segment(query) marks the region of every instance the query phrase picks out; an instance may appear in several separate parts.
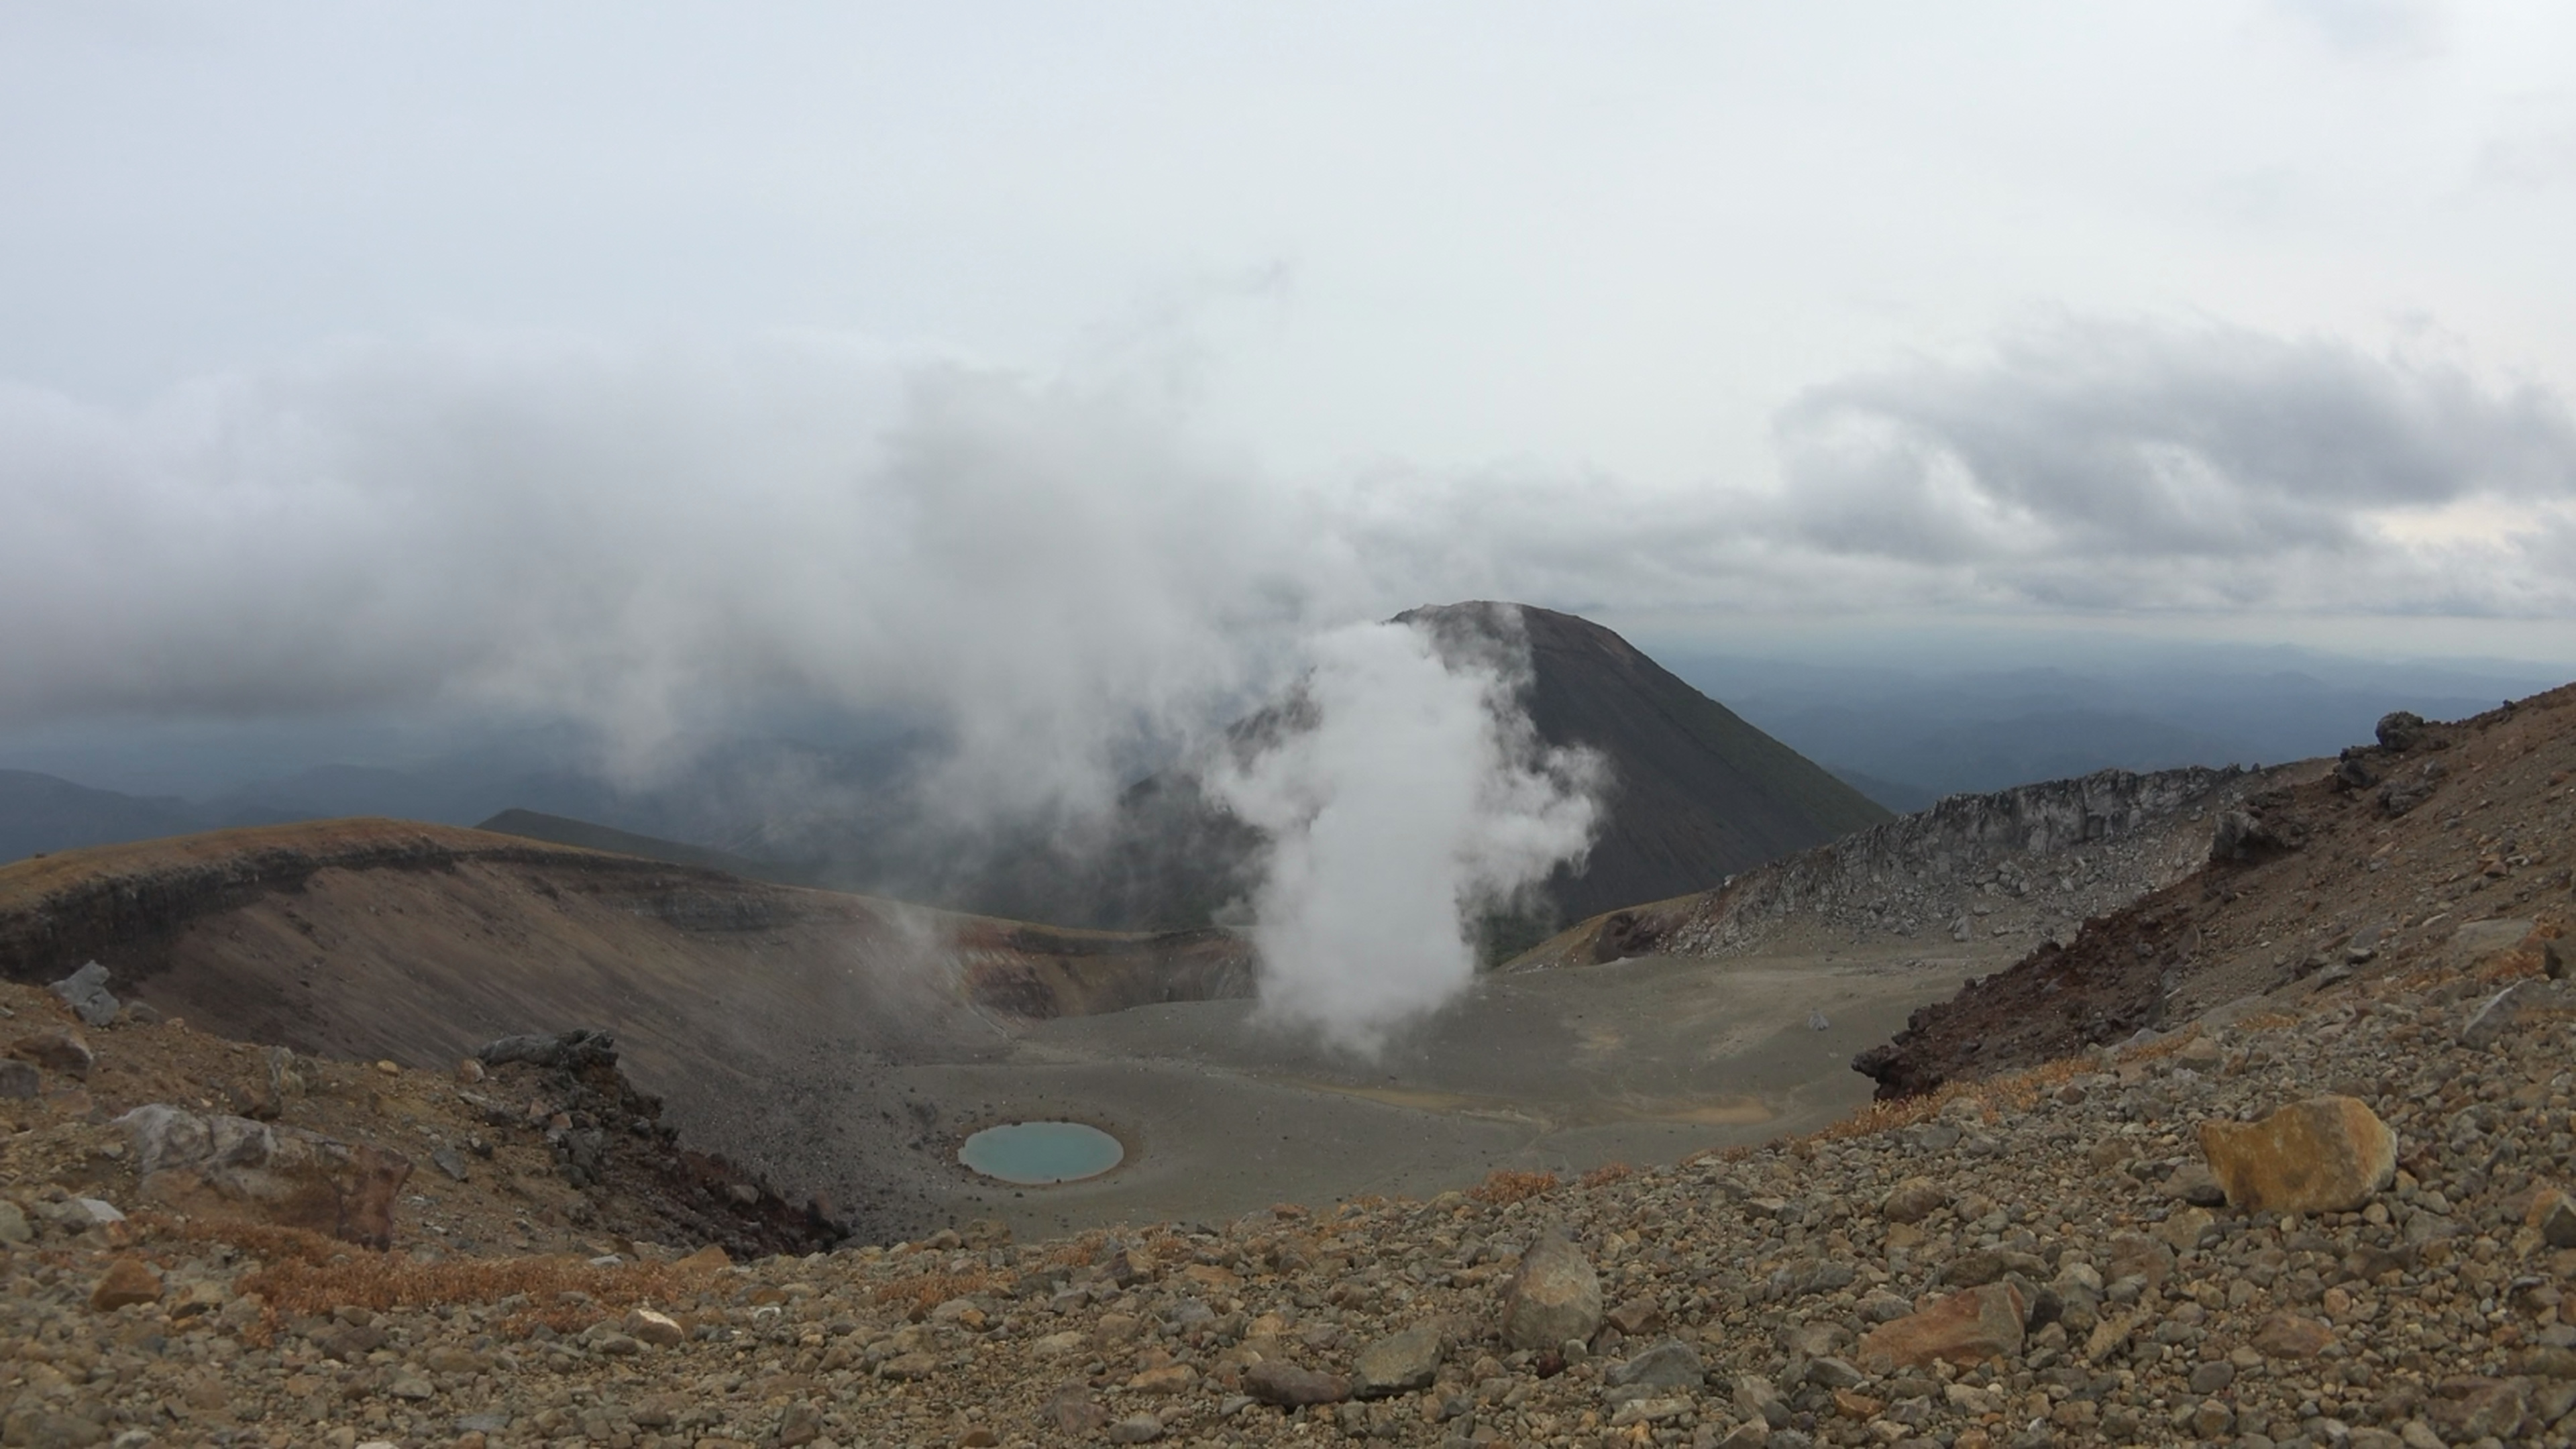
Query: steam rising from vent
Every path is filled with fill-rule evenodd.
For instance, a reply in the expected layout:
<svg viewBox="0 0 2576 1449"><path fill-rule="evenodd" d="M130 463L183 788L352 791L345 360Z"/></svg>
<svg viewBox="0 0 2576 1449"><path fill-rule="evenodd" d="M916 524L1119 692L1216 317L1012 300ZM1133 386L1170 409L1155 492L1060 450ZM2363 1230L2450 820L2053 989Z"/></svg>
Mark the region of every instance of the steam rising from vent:
<svg viewBox="0 0 2576 1449"><path fill-rule="evenodd" d="M1409 623L1359 625L1323 634L1309 642L1311 670L1292 726L1211 775L1210 788L1234 812L1272 837L1272 852L1253 900L1264 1009L1280 1020L1317 1029L1329 1042L1373 1054L1392 1031L1451 1000L1474 976L1473 922L1529 891L1561 862L1581 860L1599 824L1603 761L1589 751L1542 748L1515 696L1528 666L1516 610L1496 609L1490 617L1510 631L1496 647L1470 649Z"/></svg>

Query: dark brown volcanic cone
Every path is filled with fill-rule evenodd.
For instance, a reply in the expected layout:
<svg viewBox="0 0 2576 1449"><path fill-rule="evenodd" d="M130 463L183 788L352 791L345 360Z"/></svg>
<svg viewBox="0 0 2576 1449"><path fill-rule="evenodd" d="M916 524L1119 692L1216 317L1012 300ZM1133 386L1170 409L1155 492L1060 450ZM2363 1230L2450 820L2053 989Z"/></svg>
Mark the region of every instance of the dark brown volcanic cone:
<svg viewBox="0 0 2576 1449"><path fill-rule="evenodd" d="M1580 745L1600 752L1613 772L1608 821L1580 874L1561 870L1548 886L1561 924L1617 908L1711 888L1729 875L1891 818L1887 810L1661 667L1611 630L1576 616L1528 606L1472 603L1408 611L1398 621L1426 623L1444 637L1465 629L1490 635L1510 629L1514 610L1528 645L1530 675L1522 699L1542 740L1552 746Z"/></svg>
<svg viewBox="0 0 2576 1449"><path fill-rule="evenodd" d="M1476 602L1409 610L1396 621L1426 626L1449 652L1516 660L1525 637L1528 667L1520 695L1543 744L1590 747L1609 765L1609 812L1582 870L1559 870L1546 886L1546 900L1517 933L1532 942L1568 922L1611 909L1714 887L1729 875L1891 817L1882 807L1657 665L1614 632L1573 615L1511 604ZM999 855L982 877L952 892L916 892L962 910L1105 929L1168 930L1198 926L1257 881L1261 839L1208 798L1188 775L1171 771L1133 787L1113 824L1077 858L1039 843ZM1273 708L1236 727L1237 740L1295 721L1294 709Z"/></svg>

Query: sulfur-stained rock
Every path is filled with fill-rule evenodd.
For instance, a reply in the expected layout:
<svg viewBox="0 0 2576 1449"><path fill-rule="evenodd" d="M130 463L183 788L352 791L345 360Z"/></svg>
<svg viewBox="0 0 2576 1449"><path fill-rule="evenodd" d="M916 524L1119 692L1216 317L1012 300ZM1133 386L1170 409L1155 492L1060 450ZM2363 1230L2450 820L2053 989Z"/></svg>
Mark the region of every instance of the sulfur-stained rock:
<svg viewBox="0 0 2576 1449"><path fill-rule="evenodd" d="M1586 1256L1559 1233L1549 1232L1526 1254L1503 1292L1502 1329L1505 1342L1514 1349L1535 1349L1558 1346L1569 1340L1588 1340L1602 1327L1604 1311L1598 1276Z"/></svg>
<svg viewBox="0 0 2576 1449"><path fill-rule="evenodd" d="M1967 1364L2017 1352L2022 1344L2028 1305L2017 1287L2008 1282L1984 1285L1944 1297L1910 1315L1880 1325L1862 1338L1855 1353L1863 1366L1878 1373L1901 1367L1924 1367L1936 1361Z"/></svg>
<svg viewBox="0 0 2576 1449"><path fill-rule="evenodd" d="M2199 1138L2204 1152L2231 1205L2247 1211L2355 1211L2393 1180L2396 1162L2396 1136L2363 1101L2347 1096L2322 1096L2279 1109L2261 1121L2249 1124L2211 1120L2199 1124Z"/></svg>
<svg viewBox="0 0 2576 1449"><path fill-rule="evenodd" d="M148 1264L136 1258L120 1257L113 1261L90 1293L89 1304L94 1311L108 1312L125 1306L157 1302L163 1292L160 1274Z"/></svg>

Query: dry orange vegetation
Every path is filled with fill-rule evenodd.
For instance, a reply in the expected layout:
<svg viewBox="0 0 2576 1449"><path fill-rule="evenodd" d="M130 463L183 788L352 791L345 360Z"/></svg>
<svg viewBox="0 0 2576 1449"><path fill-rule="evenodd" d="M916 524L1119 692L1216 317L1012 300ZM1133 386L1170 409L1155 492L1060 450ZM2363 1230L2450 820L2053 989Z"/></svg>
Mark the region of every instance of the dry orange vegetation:
<svg viewBox="0 0 2576 1449"><path fill-rule="evenodd" d="M1496 1207L1542 1195L1559 1186L1559 1180L1553 1172L1501 1169L1493 1172L1480 1184L1469 1190L1468 1195L1479 1201Z"/></svg>

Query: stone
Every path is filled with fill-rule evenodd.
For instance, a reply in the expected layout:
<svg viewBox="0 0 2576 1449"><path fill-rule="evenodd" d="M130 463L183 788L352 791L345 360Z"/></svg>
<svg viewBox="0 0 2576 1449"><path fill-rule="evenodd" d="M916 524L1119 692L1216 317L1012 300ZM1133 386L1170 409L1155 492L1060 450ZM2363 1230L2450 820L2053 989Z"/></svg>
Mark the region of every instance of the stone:
<svg viewBox="0 0 2576 1449"><path fill-rule="evenodd" d="M1084 1351L1088 1345L1087 1337L1079 1331L1067 1330L1045 1335L1032 1341L1027 1350L1031 1357L1043 1360L1066 1357Z"/></svg>
<svg viewBox="0 0 2576 1449"><path fill-rule="evenodd" d="M619 1058L614 1034L602 1029L574 1029L550 1035L534 1034L501 1038L479 1047L474 1055L487 1067L521 1062L577 1074L593 1066L613 1066Z"/></svg>
<svg viewBox="0 0 2576 1449"><path fill-rule="evenodd" d="M2526 1416L2531 1387L2528 1380L2516 1378L2475 1382L2456 1397L2439 1398L2427 1406L2429 1417L2451 1443L2467 1443L2490 1438L2502 1439L2517 1437L2517 1429Z"/></svg>
<svg viewBox="0 0 2576 1449"><path fill-rule="evenodd" d="M451 1345L438 1345L421 1355L420 1366L430 1372L436 1373L469 1375L487 1371L492 1363L486 1356L465 1348Z"/></svg>
<svg viewBox="0 0 2576 1449"><path fill-rule="evenodd" d="M2540 1012L2562 1012L2576 1006L2576 992L2570 992L2562 983L2538 978L2528 978L2514 982L2496 993L2473 1013L2460 1032L2461 1044L2474 1050L2490 1049L2510 1035L2528 1016Z"/></svg>
<svg viewBox="0 0 2576 1449"><path fill-rule="evenodd" d="M2249 1341L2250 1346L2267 1358L2284 1359L2305 1359L2314 1357L2336 1341L2332 1328L2319 1320L2283 1313L2274 1313L2264 1320Z"/></svg>
<svg viewBox="0 0 2576 1449"><path fill-rule="evenodd" d="M1351 1383L1340 1376L1304 1368L1280 1359L1265 1359L1249 1367L1243 1377L1243 1389L1259 1402L1285 1407L1340 1403L1351 1396Z"/></svg>
<svg viewBox="0 0 2576 1449"><path fill-rule="evenodd" d="M121 1002L106 988L111 972L93 959L68 976L50 984L48 989L65 1001L84 1023L94 1028L105 1028L115 1021Z"/></svg>
<svg viewBox="0 0 2576 1449"><path fill-rule="evenodd" d="M1160 1419L1150 1414L1143 1414L1120 1419L1108 1426L1107 1437L1112 1443L1139 1444L1155 1442L1164 1435L1164 1427Z"/></svg>
<svg viewBox="0 0 2576 1449"><path fill-rule="evenodd" d="M1068 1439L1081 1439L1098 1432L1111 1421L1108 1411L1085 1393L1080 1384L1062 1388L1043 1405L1036 1416L1040 1427L1053 1430Z"/></svg>
<svg viewBox="0 0 2576 1449"><path fill-rule="evenodd" d="M1663 1322L1660 1304L1650 1297L1640 1296L1625 1301L1609 1310L1604 1320L1628 1337L1638 1337L1659 1328Z"/></svg>
<svg viewBox="0 0 2576 1449"><path fill-rule="evenodd" d="M1772 1382L1766 1377L1748 1374L1736 1377L1732 1386L1732 1401L1739 1412L1769 1425L1775 1429L1786 1429L1793 1418L1793 1411Z"/></svg>
<svg viewBox="0 0 2576 1449"><path fill-rule="evenodd" d="M2010 1283L1994 1283L1948 1295L1907 1316L1877 1326L1860 1340L1855 1355L1863 1366L1881 1373L1896 1367L1925 1367L1938 1360L1963 1365L2018 1352L2023 1340L2028 1305L2019 1289Z"/></svg>
<svg viewBox="0 0 2576 1449"><path fill-rule="evenodd" d="M1357 1354L1353 1363L1352 1387L1356 1397L1367 1399L1414 1391L1431 1385L1442 1359L1442 1338L1437 1324L1423 1323L1373 1341Z"/></svg>
<svg viewBox="0 0 2576 1449"><path fill-rule="evenodd" d="M1692 1345L1679 1339L1666 1339L1633 1356L1606 1374L1605 1381L1614 1387L1637 1385L1652 1389L1695 1388L1703 1382L1705 1373L1703 1361Z"/></svg>
<svg viewBox="0 0 2576 1449"><path fill-rule="evenodd" d="M2398 710L2383 715L2375 726L2374 735L2381 748L2401 753L2421 743L2426 733L2427 723L2420 715L2410 711Z"/></svg>
<svg viewBox="0 0 2576 1449"><path fill-rule="evenodd" d="M2233 1365L2222 1359L2199 1363L2192 1371L2188 1382L2192 1392L2203 1395L2212 1395L2227 1389L2234 1381L2236 1371Z"/></svg>
<svg viewBox="0 0 2576 1449"><path fill-rule="evenodd" d="M468 1180L469 1173L462 1156L450 1147L439 1147L431 1153L432 1165L453 1181L464 1182Z"/></svg>
<svg viewBox="0 0 2576 1449"><path fill-rule="evenodd" d="M22 1037L13 1042L9 1050L10 1056L48 1070L86 1078L95 1065L96 1055L79 1033L68 1029L55 1029Z"/></svg>
<svg viewBox="0 0 2576 1449"><path fill-rule="evenodd" d="M1846 1360L1830 1355L1811 1360L1805 1375L1807 1382L1835 1390L1853 1389L1866 1382L1867 1375Z"/></svg>
<svg viewBox="0 0 2576 1449"><path fill-rule="evenodd" d="M1614 1429L1642 1423L1657 1423L1676 1418L1691 1411L1693 1404L1688 1397L1634 1399L1618 1408L1610 1422Z"/></svg>
<svg viewBox="0 0 2576 1449"><path fill-rule="evenodd" d="M408 1159L368 1145L348 1146L312 1133L232 1116L201 1116L164 1104L147 1104L114 1120L129 1134L144 1197L190 1216L251 1221L320 1232L368 1247L390 1247L399 1190L413 1168Z"/></svg>
<svg viewBox="0 0 2576 1449"><path fill-rule="evenodd" d="M2576 1248L2576 1201L2563 1191L2550 1190L2535 1198L2527 1215L2528 1223L2538 1230L2542 1241L2551 1248L2560 1249Z"/></svg>
<svg viewBox="0 0 2576 1449"><path fill-rule="evenodd" d="M1197 1369L1187 1364L1170 1364L1144 1370L1130 1377L1125 1386L1132 1392L1147 1394L1173 1394L1185 1392L1194 1387L1198 1379Z"/></svg>
<svg viewBox="0 0 2576 1449"><path fill-rule="evenodd" d="M119 1257L113 1261L93 1288L89 1297L89 1305L94 1311L111 1312L121 1307L158 1302L164 1288L159 1272L150 1265L137 1258Z"/></svg>
<svg viewBox="0 0 2576 1449"><path fill-rule="evenodd" d="M435 1386L428 1377L415 1370L396 1370L388 1382L385 1392L396 1398L418 1401L432 1397L436 1391Z"/></svg>
<svg viewBox="0 0 2576 1449"><path fill-rule="evenodd" d="M2202 1149L2230 1204L2244 1211L2355 1212L2394 1180L2397 1137L2364 1102L2348 1096L2328 1095L2287 1106L2252 1124L2205 1119L2197 1128Z"/></svg>
<svg viewBox="0 0 2576 1449"><path fill-rule="evenodd" d="M927 1379L937 1371L938 1362L935 1356L927 1352L913 1351L888 1358L878 1366L877 1373L882 1378L911 1381Z"/></svg>
<svg viewBox="0 0 2576 1449"><path fill-rule="evenodd" d="M2176 1256L2172 1248L2159 1239L2133 1233L2114 1235L2108 1245L2104 1275L2110 1282L2131 1277L2142 1279L2149 1287L2160 1287L2172 1278L2176 1263Z"/></svg>
<svg viewBox="0 0 2576 1449"><path fill-rule="evenodd" d="M1890 1192L1881 1204L1881 1216L1891 1222L1916 1223L1948 1204L1947 1194L1929 1178L1918 1176L1906 1179Z"/></svg>
<svg viewBox="0 0 2576 1449"><path fill-rule="evenodd" d="M20 1245L33 1241L33 1230L24 1211L13 1201L0 1198L0 1244Z"/></svg>
<svg viewBox="0 0 2576 1449"><path fill-rule="evenodd" d="M823 1427L821 1415L811 1403L793 1403L782 1412L776 1442L783 1449L793 1449L813 1443L821 1437ZM987 1447L997 1442L986 1430L982 1443ZM969 1438L977 1431L969 1431Z"/></svg>
<svg viewBox="0 0 2576 1449"><path fill-rule="evenodd" d="M41 1075L36 1066L29 1062L13 1058L0 1061L0 1099L34 1099L41 1095L42 1087Z"/></svg>
<svg viewBox="0 0 2576 1449"><path fill-rule="evenodd" d="M2170 1174L2161 1186L2166 1195L2198 1207L2216 1207L2225 1204L2225 1190L2205 1164L2188 1162Z"/></svg>
<svg viewBox="0 0 2576 1449"><path fill-rule="evenodd" d="M1602 1327L1604 1312L1598 1277L1587 1257L1561 1234L1551 1231L1526 1253L1503 1291L1502 1330L1505 1343L1513 1349L1535 1349L1556 1346L1570 1339L1588 1340Z"/></svg>
<svg viewBox="0 0 2576 1449"><path fill-rule="evenodd" d="M642 1343L656 1347L673 1347L685 1341L687 1333L678 1321L658 1311L640 1308L630 1312L622 1323L623 1331Z"/></svg>
<svg viewBox="0 0 2576 1449"><path fill-rule="evenodd" d="M2186 1207L2171 1214L2152 1229L2153 1235L2178 1254L2197 1250L2204 1234L2214 1225L2215 1218L2206 1208Z"/></svg>

